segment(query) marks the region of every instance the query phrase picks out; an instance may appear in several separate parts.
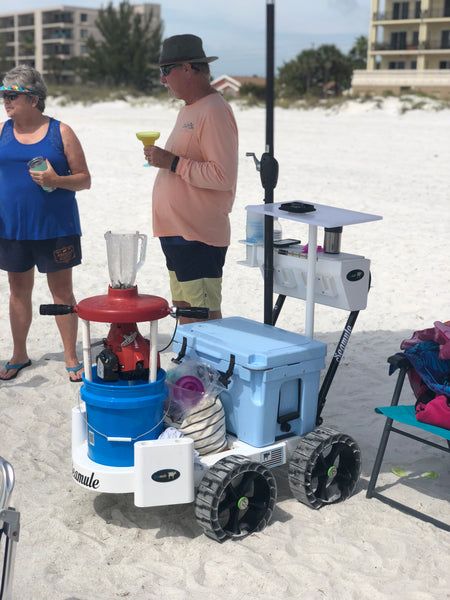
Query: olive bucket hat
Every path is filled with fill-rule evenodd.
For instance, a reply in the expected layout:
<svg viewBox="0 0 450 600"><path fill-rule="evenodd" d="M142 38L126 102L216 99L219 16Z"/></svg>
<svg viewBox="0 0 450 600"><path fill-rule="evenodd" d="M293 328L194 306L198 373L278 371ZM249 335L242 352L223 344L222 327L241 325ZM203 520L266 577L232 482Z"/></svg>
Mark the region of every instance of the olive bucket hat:
<svg viewBox="0 0 450 600"><path fill-rule="evenodd" d="M217 59L217 56L207 57L204 52L201 38L191 34L183 34L170 37L164 40L159 60L159 66L182 63L209 63Z"/></svg>

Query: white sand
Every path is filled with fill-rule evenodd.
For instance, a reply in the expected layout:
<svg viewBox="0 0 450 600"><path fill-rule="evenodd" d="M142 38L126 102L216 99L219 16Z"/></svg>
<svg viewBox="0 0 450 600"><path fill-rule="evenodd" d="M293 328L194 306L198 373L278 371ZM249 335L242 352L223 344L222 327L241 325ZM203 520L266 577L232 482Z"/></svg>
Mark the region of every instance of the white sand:
<svg viewBox="0 0 450 600"><path fill-rule="evenodd" d="M279 498L270 527L239 542L220 545L204 537L194 518L192 505L140 510L134 506L132 495L96 495L78 487L71 479L70 414L80 388L68 383L54 320L38 316L38 304L50 301L44 276L37 276L34 298L35 316L29 339L29 351L34 363L13 382L0 385L1 436L0 453L14 464L17 480L13 504L21 511L22 527L16 565L15 598L22 600L72 600L234 598L266 599L289 598L340 600L394 598L417 600L450 598L449 535L364 496L384 420L373 412L374 406L388 404L395 380L387 375L386 359L413 330L450 318L449 219L449 111L413 111L400 116L398 103L392 99L380 110L369 104L351 105L340 112L276 110L275 153L281 165L276 201L298 199L380 214L384 221L349 227L344 231L341 250L365 255L372 260L373 285L367 310L361 314L334 383L324 413L324 424L352 435L360 444L363 456L362 478L353 498L315 512L291 498L285 468L278 470ZM176 108L153 104L131 107L122 102L86 107L50 107L48 113L72 125L83 143L93 177L92 190L78 194L83 228L84 264L74 272L77 299L105 292L108 281L103 234L108 229L151 231L150 197L155 170L142 168L143 152L133 132L143 129L159 129L164 142L175 120ZM262 320L263 286L259 272L235 264L243 257L244 205L262 201L262 189L252 160L244 157L247 150L260 155L264 149L264 109L235 109L240 133L240 166L238 192L232 219L232 240L224 280L224 316L237 315ZM391 496L448 521L449 455L393 435L378 483ZM169 298L166 274L158 242L150 238L146 264L138 276L139 290ZM316 312L316 337L332 345L337 342L347 314L320 306ZM0 328L2 361L11 358L7 308L8 286L5 272L0 277ZM288 298L278 323L280 327L303 333L304 302ZM161 344L168 340L175 322L168 318L160 322ZM306 239L306 229L284 226L285 235ZM412 474L400 481L390 470L398 465ZM440 473L435 481L420 476L429 469ZM98 324L93 329L96 338L105 336L107 329Z"/></svg>

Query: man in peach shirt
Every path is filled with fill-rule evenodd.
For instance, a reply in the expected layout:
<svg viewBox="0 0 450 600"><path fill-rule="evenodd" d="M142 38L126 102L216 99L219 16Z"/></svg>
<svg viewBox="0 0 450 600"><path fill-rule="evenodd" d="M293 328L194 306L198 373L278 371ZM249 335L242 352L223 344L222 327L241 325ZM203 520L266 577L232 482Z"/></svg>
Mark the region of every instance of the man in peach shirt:
<svg viewBox="0 0 450 600"><path fill-rule="evenodd" d="M164 149L157 146L145 147L144 152L149 164L159 168L153 190L153 232L160 240L169 273L173 304L180 307L197 306L210 308L209 319L221 318L221 301L222 271L230 238L229 214L235 198L238 160L238 136L236 123L230 106L210 84L209 64L218 57L206 57L200 37L189 34L171 36L164 41L160 58L161 81L175 97L184 100L185 105L180 111L174 128L168 139ZM194 320L184 318L182 323Z"/></svg>

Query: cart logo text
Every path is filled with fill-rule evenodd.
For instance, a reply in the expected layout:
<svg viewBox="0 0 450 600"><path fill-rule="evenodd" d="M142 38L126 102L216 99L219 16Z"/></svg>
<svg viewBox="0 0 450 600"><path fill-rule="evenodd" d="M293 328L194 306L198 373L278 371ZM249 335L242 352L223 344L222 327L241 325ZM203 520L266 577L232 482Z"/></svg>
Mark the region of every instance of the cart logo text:
<svg viewBox="0 0 450 600"><path fill-rule="evenodd" d="M350 336L352 332L352 327L348 325L345 328L338 346L333 358L338 362L339 362L343 355L347 344L349 340Z"/></svg>
<svg viewBox="0 0 450 600"><path fill-rule="evenodd" d="M151 478L156 482L161 483L165 483L169 482L174 481L180 477L180 472L175 469L164 469L156 472L152 474Z"/></svg>
<svg viewBox="0 0 450 600"><path fill-rule="evenodd" d="M96 473L92 472L90 476L81 474L74 468L72 468L72 475L73 479L83 486L94 489L98 488L100 483L98 479L94 479Z"/></svg>

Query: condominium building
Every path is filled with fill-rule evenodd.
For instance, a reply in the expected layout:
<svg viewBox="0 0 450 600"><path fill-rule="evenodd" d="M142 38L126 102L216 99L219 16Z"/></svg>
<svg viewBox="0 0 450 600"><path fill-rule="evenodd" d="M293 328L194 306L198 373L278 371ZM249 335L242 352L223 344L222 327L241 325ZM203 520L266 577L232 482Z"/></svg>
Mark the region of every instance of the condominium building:
<svg viewBox="0 0 450 600"><path fill-rule="evenodd" d="M367 69L354 71L352 88L356 93L392 91L398 93L413 90L450 98L450 0L409 0L402 1L384 0L371 0L372 15L369 34Z"/></svg>
<svg viewBox="0 0 450 600"><path fill-rule="evenodd" d="M86 42L90 36L97 40L101 39L101 35L95 24L99 10L95 9L75 6L60 5L52 7L16 12L0 13L0 50L1 70L5 71L19 64L28 64L33 66L51 80L57 65L58 71L58 81L63 82L73 81L74 75L72 68L71 59L85 55L87 51ZM134 11L143 15L153 14L153 19L156 26L160 21L161 16L160 4L155 4L147 3L133 6Z"/></svg>

